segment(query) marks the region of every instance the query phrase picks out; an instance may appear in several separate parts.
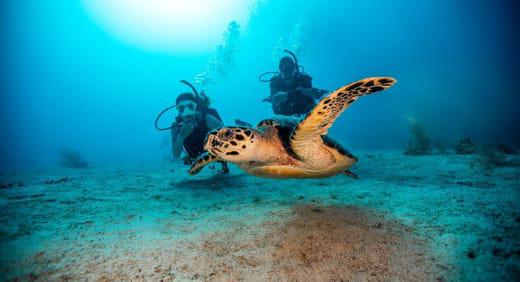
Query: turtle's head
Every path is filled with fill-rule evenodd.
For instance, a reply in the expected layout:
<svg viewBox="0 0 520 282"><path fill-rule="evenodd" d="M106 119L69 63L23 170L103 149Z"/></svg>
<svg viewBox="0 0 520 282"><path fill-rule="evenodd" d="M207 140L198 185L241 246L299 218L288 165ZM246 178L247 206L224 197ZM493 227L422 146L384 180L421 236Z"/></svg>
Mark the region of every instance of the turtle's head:
<svg viewBox="0 0 520 282"><path fill-rule="evenodd" d="M222 128L215 130L209 132L204 143L204 149L211 154L215 155L224 161L237 162L249 161L254 157L257 134L252 129L245 127L222 127Z"/></svg>

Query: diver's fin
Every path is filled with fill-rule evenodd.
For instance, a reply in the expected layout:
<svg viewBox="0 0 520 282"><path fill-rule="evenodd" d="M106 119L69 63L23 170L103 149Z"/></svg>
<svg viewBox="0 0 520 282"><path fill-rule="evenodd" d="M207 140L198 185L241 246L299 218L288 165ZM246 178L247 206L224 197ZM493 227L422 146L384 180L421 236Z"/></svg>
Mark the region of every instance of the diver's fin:
<svg viewBox="0 0 520 282"><path fill-rule="evenodd" d="M355 179L359 179L359 178L356 174L349 170L345 170L344 173L346 175Z"/></svg>
<svg viewBox="0 0 520 282"><path fill-rule="evenodd" d="M203 168L205 166L210 163L215 161L219 158L215 156L207 153L206 151L205 153L203 153L198 157L197 158L194 163L188 171L190 175L194 175L200 172Z"/></svg>
<svg viewBox="0 0 520 282"><path fill-rule="evenodd" d="M364 79L350 84L340 88L322 99L302 120L295 128L291 136L290 143L293 150L301 159L312 158L313 150L308 150L309 146L321 142L320 136L325 135L339 115L346 109L356 100L360 97L386 89L392 86L396 81L393 77L374 77Z"/></svg>

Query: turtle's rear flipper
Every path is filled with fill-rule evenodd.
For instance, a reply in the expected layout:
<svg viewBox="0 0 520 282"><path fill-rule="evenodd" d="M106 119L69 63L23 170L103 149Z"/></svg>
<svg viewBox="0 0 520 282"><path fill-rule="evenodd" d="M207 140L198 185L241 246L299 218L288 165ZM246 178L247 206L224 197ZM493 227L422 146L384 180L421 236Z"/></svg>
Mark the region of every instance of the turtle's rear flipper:
<svg viewBox="0 0 520 282"><path fill-rule="evenodd" d="M206 152L202 154L195 160L195 161L191 167L188 171L190 175L194 175L200 172L203 168L203 167L212 162L217 160L218 159L216 156L209 154Z"/></svg>
<svg viewBox="0 0 520 282"><path fill-rule="evenodd" d="M359 177L354 173L349 170L345 170L344 173L346 175L355 179L359 179Z"/></svg>

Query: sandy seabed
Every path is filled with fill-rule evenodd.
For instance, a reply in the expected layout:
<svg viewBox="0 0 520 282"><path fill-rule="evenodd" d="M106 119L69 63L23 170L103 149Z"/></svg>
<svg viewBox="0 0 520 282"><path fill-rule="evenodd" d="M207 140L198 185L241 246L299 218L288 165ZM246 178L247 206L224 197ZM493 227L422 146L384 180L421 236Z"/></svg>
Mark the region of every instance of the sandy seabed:
<svg viewBox="0 0 520 282"><path fill-rule="evenodd" d="M136 169L97 168L82 170L57 170L17 173L3 172L0 176L0 280L11 281L269 281L514 281L520 274L520 167L516 165L486 169L471 167L472 157L449 154L414 157L391 151L359 152L360 162L351 169L359 175L359 181L342 175L326 179L296 180L276 180L251 177L232 166L231 175L221 176L208 169L193 178L185 174L187 168L172 164ZM520 155L507 156L511 164L520 163Z"/></svg>

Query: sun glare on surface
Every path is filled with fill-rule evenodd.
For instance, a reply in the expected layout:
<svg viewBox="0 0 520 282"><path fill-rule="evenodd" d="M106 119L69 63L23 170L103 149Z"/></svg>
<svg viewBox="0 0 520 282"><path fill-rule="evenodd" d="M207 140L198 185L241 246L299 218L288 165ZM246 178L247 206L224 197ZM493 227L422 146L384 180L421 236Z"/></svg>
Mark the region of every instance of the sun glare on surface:
<svg viewBox="0 0 520 282"><path fill-rule="evenodd" d="M247 23L249 8L255 0L82 0L83 4L87 11L92 18L115 37L125 42L150 50L162 52L181 53L194 53L212 50L216 44L220 42L229 22L235 20L244 28Z"/></svg>

